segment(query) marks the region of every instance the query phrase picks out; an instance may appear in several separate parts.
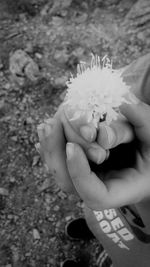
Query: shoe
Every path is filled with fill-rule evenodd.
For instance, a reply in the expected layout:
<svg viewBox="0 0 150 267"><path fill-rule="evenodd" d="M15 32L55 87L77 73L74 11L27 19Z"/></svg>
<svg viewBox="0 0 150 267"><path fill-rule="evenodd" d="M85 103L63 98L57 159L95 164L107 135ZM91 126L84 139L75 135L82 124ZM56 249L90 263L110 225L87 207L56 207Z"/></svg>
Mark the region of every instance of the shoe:
<svg viewBox="0 0 150 267"><path fill-rule="evenodd" d="M72 240L89 240L95 238L93 234L88 227L88 226L85 219L83 218L77 218L79 219L75 219L68 223L65 228L65 234Z"/></svg>
<svg viewBox="0 0 150 267"><path fill-rule="evenodd" d="M80 265L76 262L74 260L68 259L66 260L62 263L60 267L81 267L81 265Z"/></svg>

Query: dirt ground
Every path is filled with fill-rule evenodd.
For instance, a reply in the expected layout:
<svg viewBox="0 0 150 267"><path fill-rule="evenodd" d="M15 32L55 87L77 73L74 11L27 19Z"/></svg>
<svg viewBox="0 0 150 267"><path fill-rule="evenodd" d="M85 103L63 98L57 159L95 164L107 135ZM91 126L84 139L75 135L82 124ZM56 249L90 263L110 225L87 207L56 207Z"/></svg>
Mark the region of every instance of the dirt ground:
<svg viewBox="0 0 150 267"><path fill-rule="evenodd" d="M67 222L83 214L83 202L75 196L68 196L57 187L51 174L47 173L35 148L35 144L38 140L36 127L47 116L52 117L59 105L63 100L65 92L65 83L71 73L75 73L77 63L81 60L89 60L91 52L102 56L107 55L111 57L115 67L121 67L142 55L150 51L150 5L149 0L140 1L132 0L87 0L83 1L77 0L0 0L0 141L0 267L57 267L68 257L82 262L82 266L97 267L96 255L103 249L95 240L88 243L83 241L79 242L70 241L64 234L64 228Z"/></svg>

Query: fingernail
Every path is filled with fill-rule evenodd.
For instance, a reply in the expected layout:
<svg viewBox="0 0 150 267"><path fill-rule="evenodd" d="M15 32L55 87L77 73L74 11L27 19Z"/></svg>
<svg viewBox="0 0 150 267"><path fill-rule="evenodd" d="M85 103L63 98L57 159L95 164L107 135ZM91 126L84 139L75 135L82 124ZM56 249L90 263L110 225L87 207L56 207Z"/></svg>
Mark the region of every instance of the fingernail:
<svg viewBox="0 0 150 267"><path fill-rule="evenodd" d="M67 159L69 160L73 157L74 153L74 144L72 143L67 143L66 149Z"/></svg>
<svg viewBox="0 0 150 267"><path fill-rule="evenodd" d="M95 134L94 130L88 126L82 126L81 128L80 126L80 131L81 135L85 140L90 142L93 141Z"/></svg>
<svg viewBox="0 0 150 267"><path fill-rule="evenodd" d="M106 132L108 138L108 142L110 146L111 145L113 144L115 140L115 136L114 132L111 127L110 127L106 125L105 124L104 128Z"/></svg>
<svg viewBox="0 0 150 267"><path fill-rule="evenodd" d="M89 154L92 159L95 163L99 164L103 162L105 158L104 152L101 150L97 148L92 147L94 148L89 148L88 151Z"/></svg>

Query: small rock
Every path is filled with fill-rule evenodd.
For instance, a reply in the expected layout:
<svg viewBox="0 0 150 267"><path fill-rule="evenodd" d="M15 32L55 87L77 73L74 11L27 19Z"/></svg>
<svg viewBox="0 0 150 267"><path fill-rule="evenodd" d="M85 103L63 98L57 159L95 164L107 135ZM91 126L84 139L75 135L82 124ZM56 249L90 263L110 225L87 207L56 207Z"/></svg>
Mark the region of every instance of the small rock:
<svg viewBox="0 0 150 267"><path fill-rule="evenodd" d="M36 58L38 59L42 59L42 54L38 53L35 53Z"/></svg>
<svg viewBox="0 0 150 267"><path fill-rule="evenodd" d="M40 239L40 235L37 229L33 229L33 237L35 240L39 240Z"/></svg>
<svg viewBox="0 0 150 267"><path fill-rule="evenodd" d="M28 42L26 45L25 51L28 53L33 53L33 46L31 42Z"/></svg>
<svg viewBox="0 0 150 267"><path fill-rule="evenodd" d="M66 199L67 197L66 193L62 192L64 191L60 191L56 194L58 194L58 198L59 197L62 199Z"/></svg>
<svg viewBox="0 0 150 267"><path fill-rule="evenodd" d="M66 85L66 83L68 79L66 76L64 76L56 78L54 82L54 86L58 87L59 88L67 86Z"/></svg>
<svg viewBox="0 0 150 267"><path fill-rule="evenodd" d="M66 64L69 58L69 55L68 55L66 50L64 49L65 50L60 50L62 51L58 50L56 51L54 55L54 60L55 60L60 64Z"/></svg>
<svg viewBox="0 0 150 267"><path fill-rule="evenodd" d="M4 86L5 89L8 90L9 90L11 86L10 83L6 83Z"/></svg>
<svg viewBox="0 0 150 267"><path fill-rule="evenodd" d="M19 253L18 248L14 245L12 245L11 248L13 256L13 262L15 266L16 264L17 262L18 264L19 258Z"/></svg>
<svg viewBox="0 0 150 267"><path fill-rule="evenodd" d="M82 59L85 52L85 49L81 47L79 47L75 49L72 54L78 58L79 58L80 61Z"/></svg>
<svg viewBox="0 0 150 267"><path fill-rule="evenodd" d="M17 136L12 136L11 139L12 141L17 142L18 138Z"/></svg>
<svg viewBox="0 0 150 267"><path fill-rule="evenodd" d="M33 158L32 167L36 166L40 160L40 156L39 155L35 155Z"/></svg>
<svg viewBox="0 0 150 267"><path fill-rule="evenodd" d="M27 116L26 121L28 124L33 124L34 120L30 117L28 117Z"/></svg>
<svg viewBox="0 0 150 267"><path fill-rule="evenodd" d="M14 219L13 218L13 215L11 214L10 214L6 217L10 220Z"/></svg>
<svg viewBox="0 0 150 267"><path fill-rule="evenodd" d="M7 265L4 266L6 267L12 267L12 265L11 264L7 264Z"/></svg>
<svg viewBox="0 0 150 267"><path fill-rule="evenodd" d="M0 188L0 195L4 196L8 196L9 194L8 190L4 188Z"/></svg>
<svg viewBox="0 0 150 267"><path fill-rule="evenodd" d="M78 201L80 202L77 202L76 206L82 209L84 208L84 202Z"/></svg>
<svg viewBox="0 0 150 267"><path fill-rule="evenodd" d="M16 182L15 181L15 179L12 175L12 177L10 177L9 181L12 183Z"/></svg>
<svg viewBox="0 0 150 267"><path fill-rule="evenodd" d="M53 25L58 26L65 24L64 23L64 19L61 17L57 16L53 16L52 21Z"/></svg>
<svg viewBox="0 0 150 267"><path fill-rule="evenodd" d="M76 22L80 24L80 23L84 23L87 19L88 18L88 14L86 13L81 14L83 15L78 16L75 18Z"/></svg>
<svg viewBox="0 0 150 267"><path fill-rule="evenodd" d="M50 186L50 179L48 178L44 180L43 184L39 187L39 191L40 193L49 188Z"/></svg>
<svg viewBox="0 0 150 267"><path fill-rule="evenodd" d="M68 12L68 10L66 8L65 10L61 10L60 13L60 14L62 17L66 17Z"/></svg>
<svg viewBox="0 0 150 267"><path fill-rule="evenodd" d="M70 216L66 216L65 219L66 222L70 221L72 218L72 216L68 215Z"/></svg>
<svg viewBox="0 0 150 267"><path fill-rule="evenodd" d="M67 8L71 5L72 1L73 0L63 0L62 2L62 6L63 8Z"/></svg>
<svg viewBox="0 0 150 267"><path fill-rule="evenodd" d="M35 81L37 80L40 75L39 68L37 64L33 61L30 61L29 65L28 63L27 66L25 68L25 73L28 79L34 82Z"/></svg>
<svg viewBox="0 0 150 267"><path fill-rule="evenodd" d="M25 253L26 258L27 257L30 257L31 256L31 252L29 252Z"/></svg>
<svg viewBox="0 0 150 267"><path fill-rule="evenodd" d="M0 100L0 111L5 110L5 108L6 104L4 100Z"/></svg>
<svg viewBox="0 0 150 267"><path fill-rule="evenodd" d="M39 70L38 66L28 54L24 51L20 49L18 50L17 50L10 56L9 63L9 69L15 80L19 82L19 84L24 82L25 75L29 80L33 81L36 81L39 76Z"/></svg>
<svg viewBox="0 0 150 267"><path fill-rule="evenodd" d="M62 10L67 9L68 9L72 2L72 0L62 0L64 1L60 0L57 0L56 2L55 0L51 9L50 14L55 14L59 12L62 13Z"/></svg>
<svg viewBox="0 0 150 267"><path fill-rule="evenodd" d="M145 36L143 32L139 32L137 35L137 38L141 40L145 41Z"/></svg>
<svg viewBox="0 0 150 267"><path fill-rule="evenodd" d="M46 16L49 10L49 4L46 4L43 8L40 13L42 17Z"/></svg>
<svg viewBox="0 0 150 267"><path fill-rule="evenodd" d="M50 237L50 242L52 243L56 241L56 237L52 237L51 239Z"/></svg>
<svg viewBox="0 0 150 267"><path fill-rule="evenodd" d="M54 206L53 210L56 211L60 210L60 208L57 204L56 206Z"/></svg>
<svg viewBox="0 0 150 267"><path fill-rule="evenodd" d="M59 220L56 224L56 228L60 228L61 224L61 222Z"/></svg>

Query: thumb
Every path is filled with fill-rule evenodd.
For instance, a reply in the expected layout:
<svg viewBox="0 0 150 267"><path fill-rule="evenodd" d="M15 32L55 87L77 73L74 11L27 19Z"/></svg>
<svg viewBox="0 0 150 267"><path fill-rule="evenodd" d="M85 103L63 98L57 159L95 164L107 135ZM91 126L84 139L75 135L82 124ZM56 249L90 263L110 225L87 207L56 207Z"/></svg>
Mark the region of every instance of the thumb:
<svg viewBox="0 0 150 267"><path fill-rule="evenodd" d="M69 172L71 175L72 179L76 179L78 177L84 177L89 176L91 172L89 164L84 153L79 145L72 143L67 143L66 149L67 159L67 164Z"/></svg>

